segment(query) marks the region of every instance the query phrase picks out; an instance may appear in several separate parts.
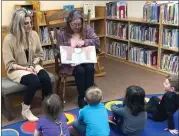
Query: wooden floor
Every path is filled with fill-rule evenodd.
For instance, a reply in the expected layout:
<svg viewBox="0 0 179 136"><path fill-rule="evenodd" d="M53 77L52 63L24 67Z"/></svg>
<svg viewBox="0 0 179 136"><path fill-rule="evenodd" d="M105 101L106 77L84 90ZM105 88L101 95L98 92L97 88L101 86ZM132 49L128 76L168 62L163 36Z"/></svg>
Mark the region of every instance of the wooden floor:
<svg viewBox="0 0 179 136"><path fill-rule="evenodd" d="M101 62L102 64L105 68L105 72L107 73L105 77L100 77L95 79L98 86L98 87L102 89L104 98L103 101L107 101L112 100L123 97L125 94L125 90L128 86L133 85L137 85L142 87L146 92L146 94L152 94L163 93L163 82L165 78L164 76L155 73L147 70L145 69L140 68L116 61L112 59L106 58L108 59L102 58L101 57ZM65 110L72 109L77 107L77 94L76 87L71 87L73 88L67 88L66 101L67 102L65 105ZM39 116L43 114L41 107L40 92L38 92L36 96L36 98L34 98L32 108L33 106L32 111L35 115ZM2 126L16 122L22 120L21 113L21 107L17 107L13 109L15 115L15 119L13 121L9 122L7 120L3 115L2 118ZM53 72L54 72L54 67L50 67L52 68L47 68L48 71Z"/></svg>

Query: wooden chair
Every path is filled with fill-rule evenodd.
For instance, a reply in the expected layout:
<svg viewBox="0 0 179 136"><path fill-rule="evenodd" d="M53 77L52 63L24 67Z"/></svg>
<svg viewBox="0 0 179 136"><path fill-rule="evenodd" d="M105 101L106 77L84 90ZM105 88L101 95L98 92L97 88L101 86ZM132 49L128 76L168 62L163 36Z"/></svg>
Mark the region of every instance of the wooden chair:
<svg viewBox="0 0 179 136"><path fill-rule="evenodd" d="M44 12L45 18L45 19L47 26L51 43L53 51L55 54L56 38L58 29L63 28L65 25L64 19L67 17L68 17L69 13L67 10L59 10L61 11L57 11L54 13ZM62 89L62 95L60 94L62 100L65 104L65 98L66 86L75 86L75 80L68 80L72 78L72 75L65 74L60 72L59 61L58 57L54 54L55 61L55 66L56 82L56 89L55 93L59 94L58 93L59 87L63 88ZM54 31L54 40L51 32L51 31Z"/></svg>
<svg viewBox="0 0 179 136"><path fill-rule="evenodd" d="M62 28L65 26L65 22L64 20L69 14L70 13L66 10L61 10L59 11L54 12L56 13L52 13L44 12L45 18L45 19L47 26L51 43L53 51L54 53L55 51L55 47L56 45L54 40L52 36L51 30L55 31L54 32L54 36L56 40L57 33L57 29ZM57 92L58 94L57 89L58 91L60 86L62 89L62 95L60 94L61 97L63 102L65 103L65 99L66 87L69 86L76 86L75 81L74 79L70 80L69 79L73 78L73 75L71 75L60 73L59 66L59 61L57 56L53 56L55 57L55 71L57 79L56 84L56 94ZM88 15L84 15L87 24L90 24L90 12L89 10ZM97 64L98 67L101 65ZM96 87L95 81L94 84Z"/></svg>

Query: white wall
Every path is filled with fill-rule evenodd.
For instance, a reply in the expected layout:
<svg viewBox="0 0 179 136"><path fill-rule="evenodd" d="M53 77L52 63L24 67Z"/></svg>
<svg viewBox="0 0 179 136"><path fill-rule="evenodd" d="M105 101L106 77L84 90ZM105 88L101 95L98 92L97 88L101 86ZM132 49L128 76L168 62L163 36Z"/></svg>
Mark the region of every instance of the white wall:
<svg viewBox="0 0 179 136"><path fill-rule="evenodd" d="M76 7L82 7L84 2L87 3L87 2L90 3L95 3L96 6L105 6L105 1L40 1L40 9L43 10L48 10L59 9L63 8L63 5L67 5L72 4ZM12 14L14 10L14 6L17 4L23 4L26 2L24 1L2 1L2 23L3 27L5 25L9 25Z"/></svg>

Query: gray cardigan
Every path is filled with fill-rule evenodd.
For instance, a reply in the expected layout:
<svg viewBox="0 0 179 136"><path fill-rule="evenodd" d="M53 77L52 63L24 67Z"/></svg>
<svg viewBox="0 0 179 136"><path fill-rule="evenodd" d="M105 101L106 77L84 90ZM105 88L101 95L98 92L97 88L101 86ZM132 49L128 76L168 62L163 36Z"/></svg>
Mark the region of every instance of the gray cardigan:
<svg viewBox="0 0 179 136"><path fill-rule="evenodd" d="M112 105L111 108L112 113L113 113L120 118L122 118L123 122L121 127L122 132L128 136L140 136L140 134L144 128L146 123L147 117L147 113L145 112L138 113L140 114L136 116L133 116L129 108L126 106L120 108L115 105Z"/></svg>

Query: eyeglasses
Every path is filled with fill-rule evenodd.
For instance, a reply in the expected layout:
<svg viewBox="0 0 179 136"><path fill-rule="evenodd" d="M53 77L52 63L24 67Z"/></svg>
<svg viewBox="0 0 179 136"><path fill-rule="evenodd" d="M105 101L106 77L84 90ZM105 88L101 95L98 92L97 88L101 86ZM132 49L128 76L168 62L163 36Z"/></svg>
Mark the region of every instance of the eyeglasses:
<svg viewBox="0 0 179 136"><path fill-rule="evenodd" d="M77 27L81 27L82 25L83 24L78 24L70 23L71 27L76 28Z"/></svg>
<svg viewBox="0 0 179 136"><path fill-rule="evenodd" d="M28 21L30 22L24 22L24 25L30 25L28 24L32 25L32 21Z"/></svg>

